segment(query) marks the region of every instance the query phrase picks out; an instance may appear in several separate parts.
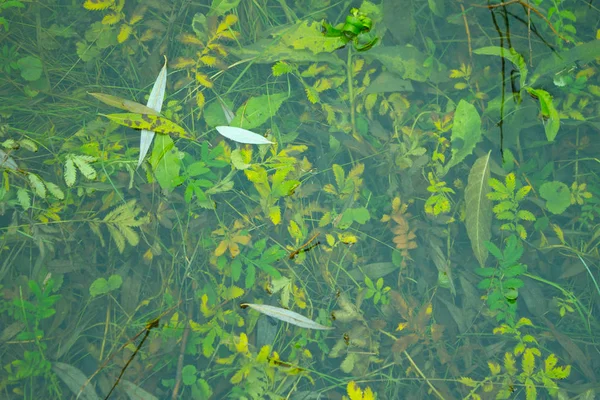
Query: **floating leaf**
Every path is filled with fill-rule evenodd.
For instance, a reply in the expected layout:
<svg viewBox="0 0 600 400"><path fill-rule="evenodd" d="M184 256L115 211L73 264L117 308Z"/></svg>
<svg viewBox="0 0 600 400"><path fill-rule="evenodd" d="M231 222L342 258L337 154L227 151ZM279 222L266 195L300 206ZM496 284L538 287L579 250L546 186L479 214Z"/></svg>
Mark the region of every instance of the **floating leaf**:
<svg viewBox="0 0 600 400"><path fill-rule="evenodd" d="M154 110L159 113L160 113L164 99L166 85L167 71L167 62L165 57L165 63L158 76L153 86L147 103L147 107ZM148 151L154 137L154 131L145 129L142 128L140 140L140 152L137 167L140 166Z"/></svg>
<svg viewBox="0 0 600 400"><path fill-rule="evenodd" d="M455 112L451 138L452 157L446 165L444 170L447 172L454 166L463 161L467 156L471 154L476 145L481 139L481 119L475 107L471 104L461 99L458 105Z"/></svg>
<svg viewBox="0 0 600 400"><path fill-rule="evenodd" d="M250 144L274 144L264 137L248 130L236 127L226 126L217 126L216 128L219 133L223 136L239 143Z"/></svg>
<svg viewBox="0 0 600 400"><path fill-rule="evenodd" d="M329 330L336 329L333 327L328 327L317 323L295 312L282 308L261 304L242 303L240 307L244 308L249 307L259 312L276 319L304 328L319 330Z"/></svg>
<svg viewBox="0 0 600 400"><path fill-rule="evenodd" d="M144 129L146 130L164 134L173 134L178 136L185 137L186 135L185 129L173 122L163 117L154 115L130 113L119 113L117 114L111 114L103 115L112 121L124 126L125 126L135 129Z"/></svg>
<svg viewBox="0 0 600 400"><path fill-rule="evenodd" d="M277 113L282 103L287 99L288 95L287 93L275 93L277 94L266 95L250 98L244 105L240 106L236 112L236 116L231 123L232 126L243 127L247 129L252 129L257 127L266 122Z"/></svg>
<svg viewBox="0 0 600 400"><path fill-rule="evenodd" d="M121 98L117 96L110 95L102 93L92 93L88 92L88 94L96 98L105 104L119 108L128 111L132 113L141 114L146 114L160 116L160 112L154 109L139 103L129 100Z"/></svg>
<svg viewBox="0 0 600 400"><path fill-rule="evenodd" d="M570 198L571 196L569 188L566 184L558 181L544 183L540 188L540 196L546 200L546 206L551 213L555 214L561 214L571 205Z"/></svg>
<svg viewBox="0 0 600 400"><path fill-rule="evenodd" d="M468 181L465 191L465 202L467 211L466 216L465 223L467 231L475 256L483 268L489 253L485 246L485 242L491 240L491 231L492 213L491 202L486 195L490 192L490 187L488 184L490 177L490 153L477 159L473 165L469 174Z"/></svg>
<svg viewBox="0 0 600 400"><path fill-rule="evenodd" d="M89 381L86 375L79 369L69 364L58 362L52 362L52 368L54 372L66 385L78 399L87 400L100 400L100 397L96 393L92 385L87 384Z"/></svg>

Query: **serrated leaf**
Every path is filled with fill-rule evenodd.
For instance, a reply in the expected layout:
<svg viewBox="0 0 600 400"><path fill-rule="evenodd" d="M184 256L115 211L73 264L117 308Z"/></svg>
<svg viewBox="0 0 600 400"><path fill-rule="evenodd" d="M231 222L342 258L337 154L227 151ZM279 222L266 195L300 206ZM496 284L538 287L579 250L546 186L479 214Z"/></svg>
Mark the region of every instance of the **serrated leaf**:
<svg viewBox="0 0 600 400"><path fill-rule="evenodd" d="M45 182L46 187L50 193L51 195L60 200L63 200L65 197L64 193L61 188L57 185L51 182Z"/></svg>
<svg viewBox="0 0 600 400"><path fill-rule="evenodd" d="M488 256L488 251L484 244L491 239L491 229L492 217L491 202L487 196L490 191L490 187L488 183L490 179L490 162L491 150L488 154L477 159L473 165L469 174L468 181L465 191L465 202L467 210L465 222L467 231L475 256L483 268Z"/></svg>
<svg viewBox="0 0 600 400"><path fill-rule="evenodd" d="M92 162L96 162L96 158L94 157L82 155L69 155L74 164L84 177L91 180L96 178L97 174L95 169L88 163Z"/></svg>
<svg viewBox="0 0 600 400"><path fill-rule="evenodd" d="M31 173L30 172L27 176L29 181L34 189L35 193L40 197L44 199L45 197L46 199L46 187L41 179L38 175Z"/></svg>
<svg viewBox="0 0 600 400"><path fill-rule="evenodd" d="M31 201L29 193L26 189L20 187L17 191L17 199L19 203L24 210L28 210L31 206Z"/></svg>
<svg viewBox="0 0 600 400"><path fill-rule="evenodd" d="M458 381L463 384L469 387L475 387L477 386L477 382L472 379L473 378L467 377L461 377Z"/></svg>
<svg viewBox="0 0 600 400"><path fill-rule="evenodd" d="M64 175L65 183L66 183L68 187L72 187L74 185L76 178L76 169L74 163L72 159L68 157L65 163Z"/></svg>
<svg viewBox="0 0 600 400"><path fill-rule="evenodd" d="M114 0L86 0L83 5L85 9L92 10L102 10L106 9L112 5L113 3L114 5Z"/></svg>

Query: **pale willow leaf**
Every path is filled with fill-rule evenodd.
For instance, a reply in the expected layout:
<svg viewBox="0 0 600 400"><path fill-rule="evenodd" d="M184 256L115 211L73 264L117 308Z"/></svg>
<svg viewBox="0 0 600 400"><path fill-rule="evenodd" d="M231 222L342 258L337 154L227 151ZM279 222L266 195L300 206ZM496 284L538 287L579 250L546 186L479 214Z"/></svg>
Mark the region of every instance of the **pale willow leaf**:
<svg viewBox="0 0 600 400"><path fill-rule="evenodd" d="M88 377L79 369L69 364L58 362L52 362L52 368L54 372L66 385L79 400L99 400L100 398L95 391L92 385L88 383Z"/></svg>
<svg viewBox="0 0 600 400"><path fill-rule="evenodd" d="M35 193L40 197L44 199L46 198L46 188L43 181L42 180L38 175L31 173L28 174L28 179L34 189Z"/></svg>
<svg viewBox="0 0 600 400"><path fill-rule="evenodd" d="M161 111L165 93L167 74L167 62L165 57L165 63L158 76L151 91L147 104L147 106L157 112ZM137 167L140 166L148 151L155 135L154 131L151 131L143 129L141 132L140 143L140 152Z"/></svg>
<svg viewBox="0 0 600 400"><path fill-rule="evenodd" d="M11 157L6 153L2 150L0 148L0 166L1 168L5 168L13 170L17 170L18 166L12 157Z"/></svg>
<svg viewBox="0 0 600 400"><path fill-rule="evenodd" d="M246 144L272 144L274 143L261 136L255 133L242 128L226 126L217 126L216 128L219 133L223 136L236 142Z"/></svg>
<svg viewBox="0 0 600 400"><path fill-rule="evenodd" d="M490 187L488 183L490 179L490 153L477 159L473 165L469 174L467 185L465 189L466 218L465 223L467 231L475 256L483 268L489 253L485 246L485 242L491 240L492 205L487 195L490 191Z"/></svg>
<svg viewBox="0 0 600 400"><path fill-rule="evenodd" d="M244 308L249 307L259 312L271 317L303 328L319 330L329 330L336 329L333 327L328 327L317 323L295 312L282 308L261 304L244 303L240 306Z"/></svg>

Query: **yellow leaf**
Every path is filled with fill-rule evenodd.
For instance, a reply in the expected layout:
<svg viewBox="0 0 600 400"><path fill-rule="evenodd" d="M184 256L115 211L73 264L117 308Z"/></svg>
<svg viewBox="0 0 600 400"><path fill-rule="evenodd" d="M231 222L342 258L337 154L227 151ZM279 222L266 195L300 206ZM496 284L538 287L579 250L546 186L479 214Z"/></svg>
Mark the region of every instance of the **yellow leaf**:
<svg viewBox="0 0 600 400"><path fill-rule="evenodd" d="M203 109L205 104L205 97L202 91L197 91L196 96L196 102L197 106L201 109Z"/></svg>
<svg viewBox="0 0 600 400"><path fill-rule="evenodd" d="M235 342L235 347L238 353L242 353L244 354L248 353L248 339L246 334L242 332Z"/></svg>
<svg viewBox="0 0 600 400"><path fill-rule="evenodd" d="M343 243L348 244L355 244L358 240L358 238L353 234L349 232L344 232L340 234L338 234L338 236L339 240Z"/></svg>
<svg viewBox="0 0 600 400"><path fill-rule="evenodd" d="M195 77L197 83L208 88L212 88L213 86L213 82L209 80L208 76L205 74L198 72L197 72Z"/></svg>
<svg viewBox="0 0 600 400"><path fill-rule="evenodd" d="M202 61L205 65L210 66L214 66L217 60L216 57L208 55L203 55L205 56L200 57L200 61Z"/></svg>
<svg viewBox="0 0 600 400"><path fill-rule="evenodd" d="M121 21L123 14L111 13L108 14L103 17L101 24L105 25L113 25Z"/></svg>
<svg viewBox="0 0 600 400"><path fill-rule="evenodd" d="M459 382L469 387L475 387L477 386L477 382L472 379L473 378L465 377L461 377L459 380Z"/></svg>
<svg viewBox="0 0 600 400"><path fill-rule="evenodd" d="M179 40L184 44L191 44L201 46L203 47L204 45L195 35L187 33L185 33L179 36Z"/></svg>
<svg viewBox="0 0 600 400"><path fill-rule="evenodd" d="M226 240L222 240L219 244L215 250L214 254L217 258L218 257L224 254L227 249L228 245L228 243Z"/></svg>
<svg viewBox="0 0 600 400"><path fill-rule="evenodd" d="M367 387L364 392L363 396L363 400L374 400L374 395L370 387Z"/></svg>
<svg viewBox="0 0 600 400"><path fill-rule="evenodd" d="M171 68L178 69L188 68L194 66L197 62L191 58L182 57L178 57L172 62L171 67Z"/></svg>
<svg viewBox="0 0 600 400"><path fill-rule="evenodd" d="M204 316L204 317L208 317L212 315L213 313L213 311L209 308L208 303L208 298L207 294L203 294L201 298L201 303L200 307L201 311Z"/></svg>
<svg viewBox="0 0 600 400"><path fill-rule="evenodd" d="M226 300L230 300L238 298L244 294L244 290L234 285L226 290L224 296Z"/></svg>
<svg viewBox="0 0 600 400"><path fill-rule="evenodd" d="M130 19L129 24L133 25L142 20L145 13L147 9L147 6L143 6L136 8L136 9Z"/></svg>
<svg viewBox="0 0 600 400"><path fill-rule="evenodd" d="M462 90L466 88L467 86L467 84L463 82L459 82L454 85L454 88L458 90Z"/></svg>
<svg viewBox="0 0 600 400"><path fill-rule="evenodd" d="M522 362L522 369L524 373L528 376L531 376L533 373L535 365L535 357L531 349L527 349L524 353L523 355Z"/></svg>
<svg viewBox="0 0 600 400"><path fill-rule="evenodd" d="M122 43L128 39L131 34L132 30L131 26L126 24L122 24L124 25L121 25L120 31L117 37L117 39L118 43Z"/></svg>
<svg viewBox="0 0 600 400"><path fill-rule="evenodd" d="M396 327L396 331L401 331L405 329L408 325L408 323L406 322L401 322L403 323L399 323L397 329Z"/></svg>
<svg viewBox="0 0 600 400"><path fill-rule="evenodd" d="M114 0L86 0L83 5L85 9L92 10L103 10L109 7L114 4Z"/></svg>
<svg viewBox="0 0 600 400"><path fill-rule="evenodd" d="M152 249L150 248L144 253L143 258L144 260L148 262L152 261L153 257Z"/></svg>
<svg viewBox="0 0 600 400"><path fill-rule="evenodd" d="M220 33L228 29L231 25L235 24L238 20L237 16L233 14L228 14L225 18L219 25L216 32Z"/></svg>
<svg viewBox="0 0 600 400"><path fill-rule="evenodd" d="M303 236L301 231L297 223L293 220L291 220L288 227L288 231L293 238L297 240L300 240Z"/></svg>
<svg viewBox="0 0 600 400"><path fill-rule="evenodd" d="M500 365L491 361L488 361L488 366L492 375L494 376L499 374L501 372L501 368Z"/></svg>
<svg viewBox="0 0 600 400"><path fill-rule="evenodd" d="M269 208L269 217L273 223L274 225L278 225L281 221L281 212L280 207L276 205Z"/></svg>
<svg viewBox="0 0 600 400"><path fill-rule="evenodd" d="M354 381L350 381L347 386L347 392L349 396L350 400L362 400L363 398L363 393L359 386Z"/></svg>
<svg viewBox="0 0 600 400"><path fill-rule="evenodd" d="M327 244L331 247L333 247L335 243L335 238L330 234L326 234L326 238Z"/></svg>

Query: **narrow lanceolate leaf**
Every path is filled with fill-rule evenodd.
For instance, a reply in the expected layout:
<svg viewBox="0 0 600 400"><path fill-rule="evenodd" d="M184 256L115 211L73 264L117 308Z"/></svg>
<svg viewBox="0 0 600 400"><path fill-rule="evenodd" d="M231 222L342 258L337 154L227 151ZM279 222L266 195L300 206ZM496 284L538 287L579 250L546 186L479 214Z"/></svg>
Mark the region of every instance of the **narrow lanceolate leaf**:
<svg viewBox="0 0 600 400"><path fill-rule="evenodd" d="M79 369L69 364L58 362L53 362L52 368L56 375L61 379L77 398L84 400L99 400L100 398L95 391L92 385L87 384L89 381L87 376Z"/></svg>
<svg viewBox="0 0 600 400"><path fill-rule="evenodd" d="M481 266L483 267L488 256L488 251L485 246L485 242L490 240L491 236L492 208L491 202L486 195L490 192L490 187L488 183L490 176L490 153L477 159L470 171L468 179L468 183L465 189L466 217L465 223L474 253Z"/></svg>
<svg viewBox="0 0 600 400"><path fill-rule="evenodd" d="M100 93L87 93L96 98L102 102L108 105L128 111L133 113L142 114L147 114L159 116L160 112L154 109L139 103L116 96Z"/></svg>
<svg viewBox="0 0 600 400"><path fill-rule="evenodd" d="M217 126L216 128L219 133L223 136L239 143L248 144L272 144L273 142L269 141L264 137L255 133L242 128L226 126Z"/></svg>
<svg viewBox="0 0 600 400"><path fill-rule="evenodd" d="M104 116L121 125L136 129L143 129L163 134L172 134L178 136L185 137L186 135L185 129L173 122L163 117L145 114L125 113L120 113L116 114L108 114Z"/></svg>
<svg viewBox="0 0 600 400"><path fill-rule="evenodd" d="M249 307L259 312L276 319L304 328L319 330L331 330L335 327L328 327L317 323L295 312L286 309L262 304L243 303L240 307L244 308Z"/></svg>
<svg viewBox="0 0 600 400"><path fill-rule="evenodd" d="M218 100L220 105L228 124L230 124L235 117L234 113L221 98L217 97L217 101Z"/></svg>
<svg viewBox="0 0 600 400"><path fill-rule="evenodd" d="M6 153L2 150L0 148L0 168L5 168L15 170L19 169L18 168L18 166L12 157L11 157Z"/></svg>
<svg viewBox="0 0 600 400"><path fill-rule="evenodd" d="M161 111L165 93L167 73L167 63L165 58L165 63L158 76L152 89L146 106L158 112ZM140 152L137 166L139 167L146 155L153 140L155 132L151 130L143 129L142 128L140 140Z"/></svg>

